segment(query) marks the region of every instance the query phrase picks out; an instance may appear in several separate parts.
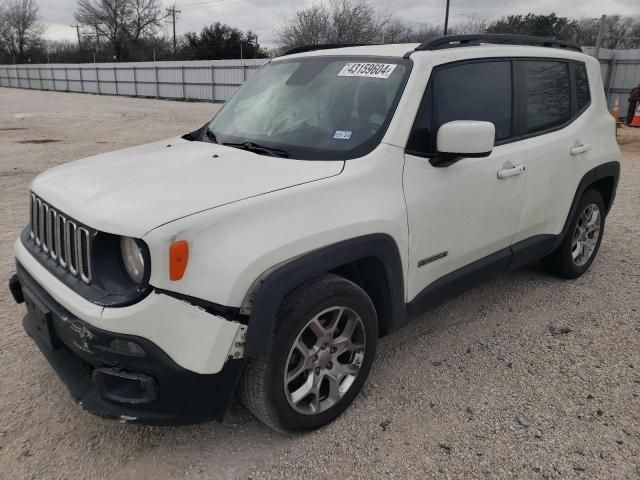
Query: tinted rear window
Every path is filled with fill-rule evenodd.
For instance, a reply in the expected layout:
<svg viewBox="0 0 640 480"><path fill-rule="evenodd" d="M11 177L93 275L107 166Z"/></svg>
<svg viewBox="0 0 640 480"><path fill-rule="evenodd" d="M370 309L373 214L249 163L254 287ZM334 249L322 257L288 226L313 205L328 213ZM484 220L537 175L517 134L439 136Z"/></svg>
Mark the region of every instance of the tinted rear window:
<svg viewBox="0 0 640 480"><path fill-rule="evenodd" d="M526 134L532 133L553 128L563 124L571 119L571 95L568 64L564 62L544 61L527 61L522 62L524 70L526 106Z"/></svg>

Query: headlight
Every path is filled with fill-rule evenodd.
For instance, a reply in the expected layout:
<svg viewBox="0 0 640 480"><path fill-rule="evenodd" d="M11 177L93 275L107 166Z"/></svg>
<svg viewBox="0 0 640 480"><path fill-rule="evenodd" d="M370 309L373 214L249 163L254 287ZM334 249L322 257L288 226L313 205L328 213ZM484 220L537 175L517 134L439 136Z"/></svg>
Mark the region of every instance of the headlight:
<svg viewBox="0 0 640 480"><path fill-rule="evenodd" d="M142 283L145 271L145 264L143 252L136 239L129 237L121 237L120 245L123 262L126 270L131 280L137 284Z"/></svg>

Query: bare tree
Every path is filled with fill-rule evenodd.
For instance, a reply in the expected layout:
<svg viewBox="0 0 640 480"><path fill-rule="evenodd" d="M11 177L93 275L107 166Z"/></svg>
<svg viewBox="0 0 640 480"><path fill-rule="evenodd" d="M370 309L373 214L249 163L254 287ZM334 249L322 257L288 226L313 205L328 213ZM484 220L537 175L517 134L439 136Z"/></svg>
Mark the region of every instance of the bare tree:
<svg viewBox="0 0 640 480"><path fill-rule="evenodd" d="M329 2L319 1L306 8L297 10L289 22L282 27L277 33L277 43L282 47L289 47L327 43L363 43L382 42L385 28L391 19L391 15L363 0L330 0Z"/></svg>
<svg viewBox="0 0 640 480"><path fill-rule="evenodd" d="M322 3L317 3L308 8L297 10L290 21L278 31L278 43L283 47L287 48L304 45L309 45L329 43L330 21L330 12L327 6Z"/></svg>
<svg viewBox="0 0 640 480"><path fill-rule="evenodd" d="M122 59L126 47L129 42L135 44L144 35L154 35L162 19L160 7L160 0L78 0L75 18L78 22L97 34L106 38L112 46L117 60Z"/></svg>
<svg viewBox="0 0 640 480"><path fill-rule="evenodd" d="M396 17L392 17L394 18L389 19L384 29L383 34L383 43L395 43L402 42L406 41L406 36L408 28L408 25L400 19Z"/></svg>
<svg viewBox="0 0 640 480"><path fill-rule="evenodd" d="M640 47L640 18L635 16L627 16L613 15L606 18L605 35L602 46L605 48L616 49L627 49Z"/></svg>
<svg viewBox="0 0 640 480"><path fill-rule="evenodd" d="M425 23L421 23L419 24L411 24L407 25L403 41L419 43L426 42L442 35L443 29L443 25L436 25Z"/></svg>
<svg viewBox="0 0 640 480"><path fill-rule="evenodd" d="M465 21L454 24L450 29L451 34L458 35L467 34L471 34L486 33L489 23L486 19L473 15L471 16L467 16Z"/></svg>
<svg viewBox="0 0 640 480"><path fill-rule="evenodd" d="M332 43L369 43L381 41L381 37L385 27L390 19L389 13L379 9L367 2L357 0L331 0L330 6L331 16L331 22L330 37Z"/></svg>
<svg viewBox="0 0 640 480"><path fill-rule="evenodd" d="M136 42L138 41L141 35L149 35L154 34L157 28L160 24L162 17L160 9L159 0L131 0L133 17L130 27L130 32L132 39Z"/></svg>
<svg viewBox="0 0 640 480"><path fill-rule="evenodd" d="M26 59L26 55L29 50L39 46L42 42L42 35L44 31L44 27L39 23L38 8L35 0L10 0L5 4L0 4L0 50L12 59L12 63L24 63Z"/></svg>

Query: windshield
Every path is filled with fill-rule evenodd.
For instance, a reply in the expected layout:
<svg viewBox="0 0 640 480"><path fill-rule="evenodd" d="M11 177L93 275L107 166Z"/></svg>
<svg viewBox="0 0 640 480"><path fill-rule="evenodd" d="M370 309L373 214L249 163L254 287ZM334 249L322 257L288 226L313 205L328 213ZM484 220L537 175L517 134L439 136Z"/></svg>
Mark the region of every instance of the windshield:
<svg viewBox="0 0 640 480"><path fill-rule="evenodd" d="M248 143L285 152L287 157L302 159L345 159L359 157L371 151L380 141L390 121L410 69L409 60L385 58L308 57L269 63L256 72L230 100L209 124L209 129L218 143L229 143L238 146Z"/></svg>

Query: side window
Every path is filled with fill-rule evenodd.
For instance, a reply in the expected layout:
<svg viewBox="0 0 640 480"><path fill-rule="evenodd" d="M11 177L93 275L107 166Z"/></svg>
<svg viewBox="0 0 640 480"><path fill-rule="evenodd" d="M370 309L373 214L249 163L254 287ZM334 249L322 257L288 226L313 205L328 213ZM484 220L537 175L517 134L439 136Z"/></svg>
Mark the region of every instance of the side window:
<svg viewBox="0 0 640 480"><path fill-rule="evenodd" d="M590 102L590 91L587 73L585 64L581 63L574 64L574 68L576 92L577 110L579 112L583 110Z"/></svg>
<svg viewBox="0 0 640 480"><path fill-rule="evenodd" d="M529 134L556 127L570 120L571 116L571 94L569 74L569 66L567 62L549 61L522 61L525 90L525 133Z"/></svg>
<svg viewBox="0 0 640 480"><path fill-rule="evenodd" d="M436 69L433 73L417 114L406 150L424 154L435 153L435 141L438 128L445 123L455 120L476 120L492 122L496 128L496 141L508 139L512 134L512 94L511 63L507 61L487 61L448 66Z"/></svg>

